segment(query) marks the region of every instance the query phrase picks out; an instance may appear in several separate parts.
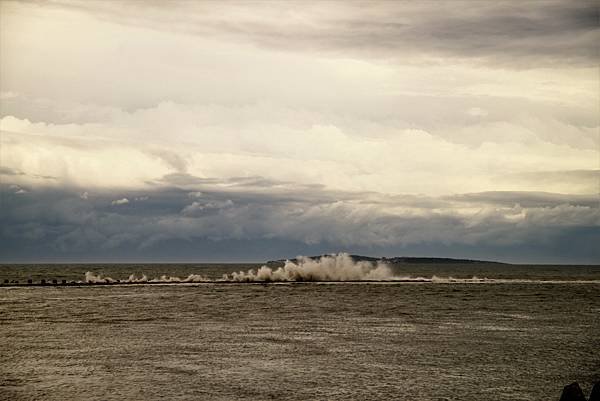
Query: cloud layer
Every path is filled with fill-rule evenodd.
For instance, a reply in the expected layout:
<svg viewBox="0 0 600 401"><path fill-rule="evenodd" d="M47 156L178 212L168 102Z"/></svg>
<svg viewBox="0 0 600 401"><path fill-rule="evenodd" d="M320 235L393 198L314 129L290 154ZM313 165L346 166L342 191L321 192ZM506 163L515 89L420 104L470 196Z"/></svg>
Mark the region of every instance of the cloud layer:
<svg viewBox="0 0 600 401"><path fill-rule="evenodd" d="M338 249L359 250L373 254L417 254L425 251L439 255L462 256L468 254L483 257L487 254L506 261L549 262L553 261L591 263L600 255L593 245L600 238L598 205L596 196L571 196L545 193L493 192L440 198L420 196L387 196L370 193L345 193L302 188L266 192L263 187L236 185L232 188L219 189L211 184L201 187L202 192L173 187L150 190L109 192L99 191L85 193L63 189L3 188L2 253L6 258L34 260L38 258L62 260L109 255L130 260L242 260L290 256L297 252L331 252ZM262 243L251 255L243 252Z"/></svg>
<svg viewBox="0 0 600 401"><path fill-rule="evenodd" d="M514 67L527 67L550 63L580 63L594 66L598 62L599 14L597 2L588 0L574 2L564 1L524 1L517 3L509 0L492 2L448 1L434 4L379 1L340 2L294 1L283 4L236 2L180 2L176 4L149 3L140 14L138 5L130 2L116 3L81 1L57 1L53 4L56 9L69 9L121 24L182 33L197 36L245 42L272 49L322 51L345 55L392 58L411 56L473 58L502 63Z"/></svg>
<svg viewBox="0 0 600 401"><path fill-rule="evenodd" d="M0 3L0 173L2 207L1 260L103 260L258 260L343 250L386 255L410 254L489 258L512 261L600 263L599 253L591 244L597 242L600 181L598 6L591 1L503 2L295 2L291 3L187 2L154 3L86 1L19 2L5 1Z"/></svg>

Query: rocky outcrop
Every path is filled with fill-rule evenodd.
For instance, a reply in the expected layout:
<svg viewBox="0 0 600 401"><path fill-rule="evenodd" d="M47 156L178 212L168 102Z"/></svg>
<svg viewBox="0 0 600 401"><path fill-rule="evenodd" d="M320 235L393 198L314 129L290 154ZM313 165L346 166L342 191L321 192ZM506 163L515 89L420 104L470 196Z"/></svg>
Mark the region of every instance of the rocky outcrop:
<svg viewBox="0 0 600 401"><path fill-rule="evenodd" d="M590 396L589 401L600 401L600 382L597 382L593 387Z"/></svg>
<svg viewBox="0 0 600 401"><path fill-rule="evenodd" d="M561 401L587 401L584 395L582 390L577 382L574 382L564 387L560 400Z"/></svg>

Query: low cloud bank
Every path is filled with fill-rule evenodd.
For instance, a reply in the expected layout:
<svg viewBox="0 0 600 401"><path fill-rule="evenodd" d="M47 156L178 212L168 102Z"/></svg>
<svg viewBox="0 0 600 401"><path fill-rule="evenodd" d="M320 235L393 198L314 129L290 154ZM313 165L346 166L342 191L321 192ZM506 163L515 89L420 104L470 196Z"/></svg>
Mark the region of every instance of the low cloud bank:
<svg viewBox="0 0 600 401"><path fill-rule="evenodd" d="M3 206L0 221L0 258L5 262L80 261L157 261L182 262L191 260L234 261L266 260L282 254L322 254L334 249L351 249L354 253L400 255L442 255L448 257L497 260L520 263L598 263L600 256L599 248L589 245L600 242L600 211L597 206L597 196L530 192L498 191L438 197L337 192L320 188L291 188L286 191L247 191L240 189L219 190L207 188L198 196L198 191L179 188L157 188L133 191L120 191L27 187L2 183ZM130 199L130 204L114 206L111 201L124 198Z"/></svg>

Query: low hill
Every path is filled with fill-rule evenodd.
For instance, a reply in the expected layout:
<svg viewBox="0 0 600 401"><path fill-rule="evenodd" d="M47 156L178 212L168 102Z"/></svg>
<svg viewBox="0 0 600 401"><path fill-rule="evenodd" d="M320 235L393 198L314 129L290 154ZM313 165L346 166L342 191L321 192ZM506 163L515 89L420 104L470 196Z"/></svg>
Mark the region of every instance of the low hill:
<svg viewBox="0 0 600 401"><path fill-rule="evenodd" d="M374 257L359 255L350 255L354 261L367 261L375 263L380 261L392 264L505 264L501 262L467 259L444 258L434 257L408 257L404 256L392 257ZM285 259L267 261L267 265L282 265L287 260ZM316 256L310 256L311 259L318 259L324 256L330 256L328 255L318 255ZM291 259L287 259L293 262L297 261L296 257Z"/></svg>

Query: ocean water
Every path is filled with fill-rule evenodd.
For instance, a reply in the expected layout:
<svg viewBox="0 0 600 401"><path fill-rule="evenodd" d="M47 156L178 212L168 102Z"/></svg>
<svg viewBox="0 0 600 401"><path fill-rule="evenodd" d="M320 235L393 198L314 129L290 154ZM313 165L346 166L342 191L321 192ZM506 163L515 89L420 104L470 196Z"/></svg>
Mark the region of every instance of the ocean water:
<svg viewBox="0 0 600 401"><path fill-rule="evenodd" d="M222 282L171 284L40 286L0 286L0 400L272 400L558 400L563 386L577 380L587 394L593 382L600 380L600 266L527 266L483 265L393 265L394 277L437 278L433 281L228 283ZM0 281L83 280L87 271L124 280L133 273L150 277L200 275L218 280L223 274L259 266L239 265L1 265Z"/></svg>

